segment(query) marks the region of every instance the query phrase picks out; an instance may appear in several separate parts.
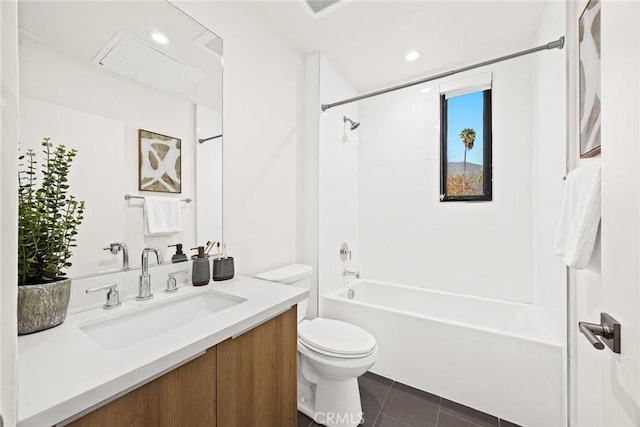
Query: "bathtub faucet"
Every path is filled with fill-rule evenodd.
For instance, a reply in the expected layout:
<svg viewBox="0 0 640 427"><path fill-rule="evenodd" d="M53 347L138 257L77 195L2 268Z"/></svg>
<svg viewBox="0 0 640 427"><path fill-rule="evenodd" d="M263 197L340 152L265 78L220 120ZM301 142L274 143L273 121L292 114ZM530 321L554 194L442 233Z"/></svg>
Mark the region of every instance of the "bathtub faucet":
<svg viewBox="0 0 640 427"><path fill-rule="evenodd" d="M346 277L351 276L357 278L355 279L360 279L361 277L359 271L350 271L346 269L343 269L343 277Z"/></svg>

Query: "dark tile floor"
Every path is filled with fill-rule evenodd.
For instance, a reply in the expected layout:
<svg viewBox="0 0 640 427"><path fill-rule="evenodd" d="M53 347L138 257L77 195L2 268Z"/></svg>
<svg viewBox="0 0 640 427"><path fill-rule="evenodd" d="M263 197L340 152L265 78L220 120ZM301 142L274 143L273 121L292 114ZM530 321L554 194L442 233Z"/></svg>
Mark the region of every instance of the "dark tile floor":
<svg viewBox="0 0 640 427"><path fill-rule="evenodd" d="M364 421L361 425L365 427L508 427L519 427L509 422L448 400L416 389L375 374L368 372L359 379L360 392L364 416ZM302 413L298 413L298 427L314 427L319 425Z"/></svg>

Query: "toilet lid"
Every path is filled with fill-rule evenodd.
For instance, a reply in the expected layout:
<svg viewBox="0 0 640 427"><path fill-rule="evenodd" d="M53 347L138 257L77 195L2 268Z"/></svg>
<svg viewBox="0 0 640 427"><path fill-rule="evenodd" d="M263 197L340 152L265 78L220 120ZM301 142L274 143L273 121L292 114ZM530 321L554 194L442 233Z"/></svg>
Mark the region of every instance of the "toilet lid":
<svg viewBox="0 0 640 427"><path fill-rule="evenodd" d="M376 348L376 342L374 337L370 333L355 325L337 320L321 318L303 321L298 326L298 336L305 346L318 349L324 352L347 355L360 355L369 354Z"/></svg>

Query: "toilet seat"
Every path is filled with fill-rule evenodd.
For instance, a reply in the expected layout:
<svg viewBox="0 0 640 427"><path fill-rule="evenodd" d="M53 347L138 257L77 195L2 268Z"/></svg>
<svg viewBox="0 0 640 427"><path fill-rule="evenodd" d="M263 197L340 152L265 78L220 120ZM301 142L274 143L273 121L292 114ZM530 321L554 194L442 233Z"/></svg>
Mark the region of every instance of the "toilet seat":
<svg viewBox="0 0 640 427"><path fill-rule="evenodd" d="M375 338L368 332L359 327L352 324L336 320L323 318L318 318L311 320L304 320L298 326L298 342L302 345L310 350L327 356L339 358L360 358L368 356L375 352L377 348Z"/></svg>

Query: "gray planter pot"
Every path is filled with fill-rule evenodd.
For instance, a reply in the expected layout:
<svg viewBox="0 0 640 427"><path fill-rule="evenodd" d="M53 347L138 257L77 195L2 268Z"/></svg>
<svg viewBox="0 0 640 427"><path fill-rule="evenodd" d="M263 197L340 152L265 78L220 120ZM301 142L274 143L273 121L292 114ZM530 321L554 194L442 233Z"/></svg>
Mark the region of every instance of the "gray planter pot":
<svg viewBox="0 0 640 427"><path fill-rule="evenodd" d="M70 297L71 279L64 279L59 281L45 284L18 286L18 335L24 335L52 328L61 324L65 320Z"/></svg>

